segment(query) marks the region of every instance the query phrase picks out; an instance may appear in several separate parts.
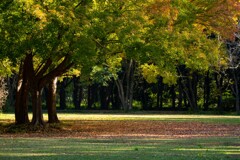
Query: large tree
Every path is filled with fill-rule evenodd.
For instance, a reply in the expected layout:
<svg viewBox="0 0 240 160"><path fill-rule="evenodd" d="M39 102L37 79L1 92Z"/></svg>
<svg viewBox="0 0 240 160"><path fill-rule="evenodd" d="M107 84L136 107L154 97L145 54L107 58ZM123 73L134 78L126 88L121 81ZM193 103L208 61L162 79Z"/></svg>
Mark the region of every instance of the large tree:
<svg viewBox="0 0 240 160"><path fill-rule="evenodd" d="M52 0L36 1L23 0L19 1L13 1L6 7L2 9L1 20L1 33L5 46L0 50L8 57L12 60L20 64L19 71L19 75L18 88L16 98L16 113L16 123L24 123L28 122L27 108L28 96L31 92L33 115L32 123L35 125L44 124L41 105L41 94L43 87L49 83L53 82L56 77L60 76L74 66L80 68L88 65L88 63L92 63L92 57L94 56L95 50L94 44L91 37L87 33L89 26L89 21L86 15L90 14L91 1L64 1Z"/></svg>

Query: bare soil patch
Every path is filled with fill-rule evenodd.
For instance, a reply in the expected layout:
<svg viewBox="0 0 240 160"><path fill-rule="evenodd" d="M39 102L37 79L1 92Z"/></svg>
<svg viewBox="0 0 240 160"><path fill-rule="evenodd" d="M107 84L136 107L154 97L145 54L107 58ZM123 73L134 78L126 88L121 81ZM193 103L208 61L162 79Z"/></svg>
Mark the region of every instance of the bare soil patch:
<svg viewBox="0 0 240 160"><path fill-rule="evenodd" d="M0 137L45 137L60 138L58 137L67 138L129 138L182 138L205 137L240 137L240 125L214 124L205 123L197 122L172 122L150 121L98 121L66 121L61 124L51 125L42 129L34 131L35 130L25 130L25 132L15 133L8 132L7 130L0 132ZM0 127L1 130L5 127Z"/></svg>

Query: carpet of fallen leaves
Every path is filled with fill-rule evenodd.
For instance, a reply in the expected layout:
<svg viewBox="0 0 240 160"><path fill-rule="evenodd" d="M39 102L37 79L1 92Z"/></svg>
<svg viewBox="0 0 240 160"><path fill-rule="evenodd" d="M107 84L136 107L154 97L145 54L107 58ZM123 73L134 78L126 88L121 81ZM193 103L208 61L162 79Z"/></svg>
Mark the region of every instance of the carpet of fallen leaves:
<svg viewBox="0 0 240 160"><path fill-rule="evenodd" d="M0 134L0 137L37 137L70 138L68 137L75 138L182 138L205 137L240 137L240 125L216 124L197 122L172 122L150 121L67 121L55 126L49 126L41 130L33 131L27 131L23 133L12 133L4 132Z"/></svg>

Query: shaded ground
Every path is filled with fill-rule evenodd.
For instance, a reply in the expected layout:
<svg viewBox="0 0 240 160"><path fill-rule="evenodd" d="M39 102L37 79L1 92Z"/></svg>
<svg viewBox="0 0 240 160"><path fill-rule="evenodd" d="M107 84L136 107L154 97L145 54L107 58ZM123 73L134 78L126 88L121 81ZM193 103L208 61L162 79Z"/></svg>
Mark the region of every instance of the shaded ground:
<svg viewBox="0 0 240 160"><path fill-rule="evenodd" d="M36 131L30 130L26 127L24 132L18 133L13 133L17 129L15 128L3 126L0 126L1 131L0 133L0 137L59 137L66 138L64 137L79 138L181 138L204 137L240 137L240 125L216 124L207 123L199 122L173 122L151 121L110 121L88 120L78 120L76 121L65 121L59 125L52 125L40 130Z"/></svg>

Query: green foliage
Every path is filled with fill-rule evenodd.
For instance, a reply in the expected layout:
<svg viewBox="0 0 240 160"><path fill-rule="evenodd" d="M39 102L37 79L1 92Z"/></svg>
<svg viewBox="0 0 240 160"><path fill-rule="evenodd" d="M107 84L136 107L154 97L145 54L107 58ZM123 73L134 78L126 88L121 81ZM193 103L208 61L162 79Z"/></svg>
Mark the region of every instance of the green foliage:
<svg viewBox="0 0 240 160"><path fill-rule="evenodd" d="M233 13L237 10L231 2L225 2L234 7L232 11L228 10L218 1L175 1L160 1L155 1L146 7L147 8L143 17L145 25L141 25L143 33L138 32L142 43L133 43L135 44L131 52L137 55L138 52L144 55L141 60L145 63L156 66L158 72L153 73L149 70L151 74L149 76L151 80L146 76L146 72L144 72L144 77L146 77L148 82L154 82L157 76L161 75L164 79L164 83L168 83L171 84L176 82L177 78L177 66L183 65L192 70L192 71L205 72L211 69L220 69L226 65L226 55L224 55L226 51L222 47L222 42L217 39L209 38L212 33L226 36L224 32L214 26L216 24L222 25L223 20L218 18L219 16L213 12L222 8L228 14L233 16L225 16L230 22L234 18ZM232 27L237 24L229 23ZM215 17L216 21L212 22ZM146 71L149 67L145 67ZM202 18L198 15L204 16ZM235 32L231 30L232 34ZM222 28L224 30L223 25Z"/></svg>
<svg viewBox="0 0 240 160"><path fill-rule="evenodd" d="M121 55L116 55L108 58L104 64L100 66L94 66L91 73L91 77L93 80L94 81L103 85L103 86L107 86L109 81L110 82L113 78L114 80L118 79L118 72L122 71L121 70L121 65L122 59Z"/></svg>
<svg viewBox="0 0 240 160"><path fill-rule="evenodd" d="M141 68L143 77L145 78L148 83L155 83L157 82L157 78L159 75L159 68L156 66L152 64L150 65L146 64L142 64L140 68Z"/></svg>
<svg viewBox="0 0 240 160"><path fill-rule="evenodd" d="M12 72L16 71L16 67L13 66L11 61L8 60L10 59L3 59L0 63L0 76L3 77L9 76L13 73Z"/></svg>
<svg viewBox="0 0 240 160"><path fill-rule="evenodd" d="M3 12L0 17L1 28L0 29L0 35L2 35L0 40L4 42L1 49L1 53L12 61L18 61L22 59L25 54L32 53L35 55L36 67L49 58L54 61L53 66L61 62L61 58L67 55L71 54L71 59L69 63L73 62L76 64L86 65L93 61L92 57L95 55L95 45L91 39L91 36L87 35L86 33L89 27L87 16L88 14L84 5L90 7L89 2L83 5L77 6L78 1L65 2L65 1L60 2L55 0L41 1L36 1L22 0L17 2L12 2L8 9Z"/></svg>

